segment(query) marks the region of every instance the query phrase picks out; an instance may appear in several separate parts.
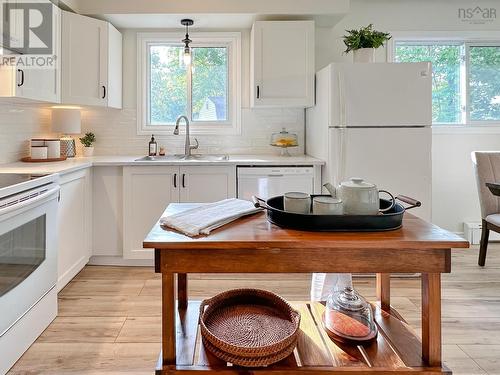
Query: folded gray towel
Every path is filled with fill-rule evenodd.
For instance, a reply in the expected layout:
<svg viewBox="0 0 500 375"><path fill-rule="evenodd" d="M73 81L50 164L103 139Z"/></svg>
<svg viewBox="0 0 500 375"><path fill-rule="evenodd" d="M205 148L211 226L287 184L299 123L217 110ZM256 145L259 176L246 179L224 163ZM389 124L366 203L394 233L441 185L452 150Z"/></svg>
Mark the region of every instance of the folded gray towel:
<svg viewBox="0 0 500 375"><path fill-rule="evenodd" d="M160 224L174 229L189 236L193 237L202 234L208 234L213 230L231 222L241 217L255 213L262 210L254 207L253 202L232 198L217 202L205 204L199 206L179 213L160 218Z"/></svg>

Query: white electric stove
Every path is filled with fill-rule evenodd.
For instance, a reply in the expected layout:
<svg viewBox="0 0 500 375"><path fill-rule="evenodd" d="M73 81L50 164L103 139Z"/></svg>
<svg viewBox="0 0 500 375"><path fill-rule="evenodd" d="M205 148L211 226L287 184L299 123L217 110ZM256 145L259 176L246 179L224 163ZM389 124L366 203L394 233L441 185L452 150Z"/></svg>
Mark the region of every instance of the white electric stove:
<svg viewBox="0 0 500 375"><path fill-rule="evenodd" d="M59 196L58 174L42 176L19 174L0 174L0 349L0 374L6 373L57 315L57 293L55 288L57 279L57 216Z"/></svg>

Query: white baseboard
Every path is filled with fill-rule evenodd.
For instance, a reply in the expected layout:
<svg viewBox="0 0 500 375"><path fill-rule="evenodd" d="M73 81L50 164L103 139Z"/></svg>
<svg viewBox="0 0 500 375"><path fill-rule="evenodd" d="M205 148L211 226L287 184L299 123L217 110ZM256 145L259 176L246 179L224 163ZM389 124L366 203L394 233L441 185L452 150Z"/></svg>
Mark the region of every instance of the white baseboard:
<svg viewBox="0 0 500 375"><path fill-rule="evenodd" d="M464 222L464 232L462 237L469 241L473 245L479 245L481 237L482 227L482 222ZM490 230L489 243L496 242L500 241L500 234Z"/></svg>
<svg viewBox="0 0 500 375"><path fill-rule="evenodd" d="M84 257L80 258L75 264L62 275L58 277L57 286L57 292L61 291L84 267L89 261L89 258L84 256Z"/></svg>
<svg viewBox="0 0 500 375"><path fill-rule="evenodd" d="M120 256L92 256L89 261L89 265L117 266L154 266L154 260L150 259L146 260L134 259L125 259Z"/></svg>

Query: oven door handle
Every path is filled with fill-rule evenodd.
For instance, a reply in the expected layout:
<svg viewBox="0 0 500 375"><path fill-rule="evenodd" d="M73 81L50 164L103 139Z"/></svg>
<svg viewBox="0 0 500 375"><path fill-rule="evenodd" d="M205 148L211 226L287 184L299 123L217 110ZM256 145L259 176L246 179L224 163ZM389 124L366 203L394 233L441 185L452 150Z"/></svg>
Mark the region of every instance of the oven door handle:
<svg viewBox="0 0 500 375"><path fill-rule="evenodd" d="M50 189L34 198L28 199L22 202L14 204L5 208L0 209L0 215L5 215L9 213L23 208L32 205L41 201L47 200L54 195L59 194L60 190L60 185Z"/></svg>

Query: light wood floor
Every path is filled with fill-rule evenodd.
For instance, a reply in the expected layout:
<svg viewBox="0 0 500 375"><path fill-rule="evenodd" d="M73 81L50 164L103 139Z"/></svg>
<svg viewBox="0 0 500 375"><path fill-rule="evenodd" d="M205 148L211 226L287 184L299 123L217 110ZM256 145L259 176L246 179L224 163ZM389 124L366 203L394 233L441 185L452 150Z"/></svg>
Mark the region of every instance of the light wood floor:
<svg viewBox="0 0 500 375"><path fill-rule="evenodd" d="M160 279L151 268L113 267L87 266L59 295L59 315L54 321L11 370L10 374L152 374L160 348ZM458 250L454 253L452 265L453 273L443 277L443 304L444 358L447 365L457 374L469 375L480 374L500 374L500 245L491 245L486 268L477 267L477 249ZM259 287L275 291L290 300L308 300L310 279L308 275L259 275L242 277L234 275L190 275L190 295L196 299L201 299L223 290L238 287ZM420 298L419 280L398 279L392 281L392 302L412 325L418 329ZM356 286L366 297L375 297L374 279L356 279Z"/></svg>

